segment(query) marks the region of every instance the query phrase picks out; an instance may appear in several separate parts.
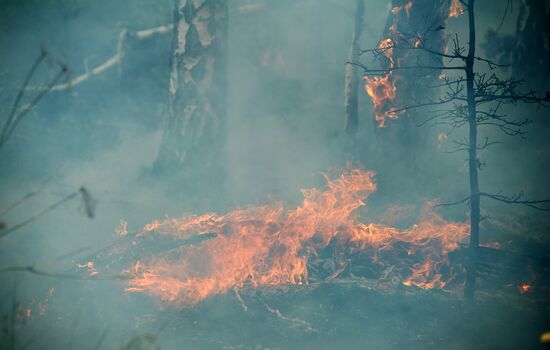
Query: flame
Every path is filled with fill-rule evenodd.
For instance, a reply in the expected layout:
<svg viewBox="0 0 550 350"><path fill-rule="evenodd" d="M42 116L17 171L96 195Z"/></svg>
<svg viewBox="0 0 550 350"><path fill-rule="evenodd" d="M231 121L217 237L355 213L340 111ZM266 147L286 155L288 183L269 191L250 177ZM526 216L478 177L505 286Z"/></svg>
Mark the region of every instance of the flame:
<svg viewBox="0 0 550 350"><path fill-rule="evenodd" d="M403 6L396 6L391 9L391 13L395 16L400 13L403 8L407 11L406 12L407 17L410 17L410 11L413 5L413 1L411 0L410 0Z"/></svg>
<svg viewBox="0 0 550 350"><path fill-rule="evenodd" d="M519 285L518 288L519 292L522 294L528 293L528 292L532 291L533 287L532 285L524 283L524 284Z"/></svg>
<svg viewBox="0 0 550 350"><path fill-rule="evenodd" d="M464 13L464 9L460 1L461 0L451 0L451 2L449 10L449 17L457 17L462 14Z"/></svg>
<svg viewBox="0 0 550 350"><path fill-rule="evenodd" d="M375 119L379 127L384 127L386 118L393 119L397 119L399 112L394 109L392 105L396 97L397 90L396 85L397 78L393 73L392 68L394 68L393 49L394 43L391 37L396 38L400 37L397 27L397 18L400 12L405 9L407 17L410 17L410 12L414 4L414 0L410 0L402 6L397 6L390 9L393 16L393 22L388 30L390 38L387 38L381 41L378 47L380 51L389 61L389 69L385 75L372 77L370 76L364 76L365 84L365 90L371 99L373 104ZM464 10L460 0L451 0L450 4L448 17L456 17L462 14ZM422 42L419 38L415 38L411 44L415 48L421 47ZM438 79L445 79L445 75L441 73ZM397 60L397 66L399 66L399 60Z"/></svg>
<svg viewBox="0 0 550 350"><path fill-rule="evenodd" d="M77 267L80 269L84 269L84 268L88 270L88 275L90 276L94 276L98 274L99 273L95 267L94 263L93 261L89 261L84 264L77 264Z"/></svg>
<svg viewBox="0 0 550 350"><path fill-rule="evenodd" d="M211 214L186 216L182 218L157 221L145 227L140 237L155 234L176 239L184 239L200 234L215 233L216 237L197 244L177 247L164 254L145 261L138 261L126 271L129 276L126 292L144 292L182 307L191 306L211 296L246 287L272 286L309 283L308 262L316 258L317 252L333 242L350 254L360 254L376 264L384 264L383 257L392 251L399 255L397 246L406 246L411 252L406 260L412 264L394 268L402 274L402 284L424 288L443 288L446 283L441 269L448 264L447 253L455 249L468 233L467 225L447 222L426 207L423 213L423 221L404 231L379 224L364 224L358 220L357 209L365 205L364 200L376 190L373 172L356 169L347 169L334 179L325 174L326 188L321 190L315 188L302 190L304 198L301 205L293 209L285 209L281 203L254 207L232 211L225 215ZM335 271L332 275L336 276L343 271Z"/></svg>
<svg viewBox="0 0 550 350"><path fill-rule="evenodd" d="M397 89L395 84L396 80L393 74L393 71L390 71L382 76L368 77L370 76L364 76L365 84L365 90L372 100L374 110L375 118L378 123L378 127L384 127L385 119L387 118L396 119L398 115L390 110L391 104L395 98ZM383 55L388 59L390 69L394 67L393 52L393 43L392 39L388 38L381 41L378 47Z"/></svg>

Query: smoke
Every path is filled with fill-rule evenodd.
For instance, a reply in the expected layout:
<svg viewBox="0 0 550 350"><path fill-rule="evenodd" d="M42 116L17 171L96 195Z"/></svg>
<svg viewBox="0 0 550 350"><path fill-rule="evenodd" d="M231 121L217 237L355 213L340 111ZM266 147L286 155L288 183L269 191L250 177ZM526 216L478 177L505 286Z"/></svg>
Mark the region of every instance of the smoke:
<svg viewBox="0 0 550 350"><path fill-rule="evenodd" d="M171 34L128 44L122 65L64 92L50 92L21 123L13 136L0 151L0 211L35 189L38 193L0 217L9 228L84 185L97 203L96 217L89 219L82 203L74 199L0 240L0 266L33 266L49 272L74 275L93 253L113 243L120 220L128 220L128 231L137 231L154 218L173 217L191 212L199 214L216 209L222 212L263 202L271 195L293 205L301 200L300 188L318 187L323 181L320 172L346 165L347 161L343 108L344 72L353 26L355 1L238 0L230 1L227 160L225 193L201 201L201 193L181 183L152 175L150 169L158 153L166 110ZM280 322L303 326L297 319L315 320L322 308L340 308L341 321L356 338L364 321L373 349L404 345L390 339L414 337L405 330L396 336L391 328L403 320L422 319L423 327L430 328L429 320L413 313L429 312L421 300L410 305L393 295L363 316L340 292L301 299L302 305L292 305L286 299L266 312L272 319L255 318L242 312L234 297L213 299L213 306L179 314L145 297L123 294L123 281L115 279L85 281L39 276L23 272L1 272L0 277L0 316L10 315L14 288L19 307L16 329L17 349L28 343L28 348L120 348L137 335L136 344L159 343L169 349L185 343L219 349L226 345L250 344L283 348L298 348L299 333L279 334L280 343L258 325ZM173 0L22 1L4 0L0 2L0 121L6 116L26 72L44 46L54 59L65 62L74 78L113 56L121 29L138 30L172 23ZM390 166L376 153L376 135L371 102L361 89L360 93L358 144L361 166L379 173L377 180L391 190L373 194L365 217L382 220L389 207L401 205L414 213L423 201L437 197L444 201L460 200L468 194L465 154L445 154L453 140L466 137L464 129L438 142L438 134L449 132L444 126L424 127L433 149L417 156L430 175L407 190L391 191L392 187L404 188L402 176L386 177L379 170ZM525 139L510 139L486 131L504 143L482 154L487 164L480 178L487 192L515 193L524 189L526 196L549 198L547 179L550 122L540 120L546 112L517 106L509 112L536 119ZM548 254L548 219L540 213L482 203L492 218L484 223L487 240L518 241L522 250L539 255ZM387 1L367 2L362 48L374 48L381 38L390 8ZM495 2L481 2L478 11L479 34L499 25L501 6ZM45 63L32 81L33 88L49 80L55 65ZM465 206L442 210L447 219L467 220ZM448 23L447 31L465 35L464 17ZM232 335L228 329L233 317L251 330ZM344 337L347 331L335 331L341 344L357 347L358 343ZM501 27L505 33L513 33L516 13ZM210 344L200 341L209 328L218 328ZM330 332L334 324L325 319L316 323L323 332ZM360 297L366 304L383 298L368 293ZM253 302L254 296L242 296L251 308L266 308ZM440 338L452 336L453 328L439 330ZM533 240L545 244L533 249ZM437 300L440 310L449 305ZM32 310L31 318L24 316L27 308ZM191 189L179 194L180 186Z"/></svg>

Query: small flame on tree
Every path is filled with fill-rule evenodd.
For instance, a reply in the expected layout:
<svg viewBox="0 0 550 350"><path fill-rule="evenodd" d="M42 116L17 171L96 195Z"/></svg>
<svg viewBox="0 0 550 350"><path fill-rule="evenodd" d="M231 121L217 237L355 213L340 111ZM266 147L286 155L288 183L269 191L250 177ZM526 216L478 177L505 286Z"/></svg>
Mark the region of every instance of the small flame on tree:
<svg viewBox="0 0 550 350"><path fill-rule="evenodd" d="M449 10L449 17L457 17L462 14L464 13L464 9L460 1L461 0L451 0L451 2Z"/></svg>
<svg viewBox="0 0 550 350"><path fill-rule="evenodd" d="M387 111L392 107L392 103L396 96L397 89L395 83L396 83L396 79L391 70L381 76L365 76L365 90L372 100L375 117L379 127L384 127L385 118L397 119L397 114ZM394 68L393 51L393 41L389 38L388 38L381 41L378 46L381 53L385 56L389 63L389 69Z"/></svg>

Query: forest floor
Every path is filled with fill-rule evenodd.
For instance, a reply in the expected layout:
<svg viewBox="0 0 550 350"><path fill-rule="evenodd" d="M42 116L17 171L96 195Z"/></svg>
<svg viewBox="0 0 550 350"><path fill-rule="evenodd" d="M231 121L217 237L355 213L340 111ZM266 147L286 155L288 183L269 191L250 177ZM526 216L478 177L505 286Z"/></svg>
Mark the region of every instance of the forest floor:
<svg viewBox="0 0 550 350"><path fill-rule="evenodd" d="M550 324L550 318L548 298L535 298L528 294L489 295L480 291L474 304L467 303L458 294L435 290L423 290L413 287L400 286L391 290L374 289L374 281L355 278L342 278L329 283L246 289L212 297L191 308L177 309L170 305L160 305L145 295L129 295L117 305L117 314L113 315L111 303L93 294L97 287L88 284L78 296L57 305L64 316L52 321L57 329L66 329L73 336L57 343L63 347L71 345L75 348L95 348L101 335L108 334L99 348L106 348L149 349L159 346L163 349L429 349L542 349L539 339ZM90 322L105 330L98 334L89 326ZM126 338L119 338L117 344L117 332L124 334ZM79 344L79 339L88 339L86 344ZM75 320L82 324L75 327Z"/></svg>
<svg viewBox="0 0 550 350"><path fill-rule="evenodd" d="M319 283L271 288L246 289L212 297L191 308L180 309L160 303L145 295L124 293L123 280L79 280L46 278L30 274L18 273L3 277L4 285L0 287L2 317L9 314L13 286L16 286L17 314L15 333L17 349L156 349L158 345L163 349L501 349L540 349L539 335L550 330L550 296L537 291L522 293L514 286L503 290L481 287L474 304L465 303L460 294L436 290L426 290L400 285L388 290L377 289L373 281L345 276L330 283ZM174 217L187 210L178 201L167 201L163 194L147 187L135 177L155 156L152 146L139 139L103 156L72 165L64 177L51 186L58 192L74 190L83 184L90 186L92 194L99 200L98 215L91 221L77 209L79 204L70 203L4 239L2 265L33 265L49 271L63 272L87 261L81 259L96 249L112 244L115 228L121 219L127 219L132 230L167 213ZM546 226L532 221L531 216L524 220L515 213L503 212L501 216L509 221L494 219L486 223L486 240L502 242L504 249L530 253L537 256L548 256L547 239L542 236ZM55 194L13 214L8 224L19 221L38 209L50 204L57 198ZM30 186L4 184L3 189L12 196L4 201L10 201L29 191ZM144 156L138 161L124 156L132 149L139 149ZM521 227L514 222L530 222L538 231L528 227ZM32 315L26 316L27 307L32 309ZM86 248L85 252L74 253L81 248Z"/></svg>

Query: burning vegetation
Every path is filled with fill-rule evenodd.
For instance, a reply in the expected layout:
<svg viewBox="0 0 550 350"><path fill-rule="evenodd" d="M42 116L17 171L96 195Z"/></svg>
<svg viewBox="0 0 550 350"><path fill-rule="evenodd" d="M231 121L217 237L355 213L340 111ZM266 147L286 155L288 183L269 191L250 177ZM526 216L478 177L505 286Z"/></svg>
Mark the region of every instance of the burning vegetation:
<svg viewBox="0 0 550 350"><path fill-rule="evenodd" d="M430 209L430 204L426 205L420 222L405 230L379 224L360 222L358 210L365 205L367 197L375 191L374 173L358 169L343 170L336 178L325 175L326 188L302 190L304 198L302 204L293 209L287 209L280 203L236 210L224 215L213 214L189 215L179 219L155 221L148 225L136 236L136 240L145 240L154 235L180 240L208 234L210 238L195 245L186 245L166 250L162 254L139 260L126 271L130 277L126 292L144 292L182 307L193 305L211 296L239 288L311 283L337 277L352 263L366 265L371 274L378 275L380 288L387 288L389 274L406 286L416 286L422 288L444 288L456 276L448 264L448 252L457 249L468 234L467 224L448 222ZM331 267L323 267L322 258L328 248L331 252ZM458 282L453 288L461 287Z"/></svg>
<svg viewBox="0 0 550 350"><path fill-rule="evenodd" d="M371 52L381 61L382 69L376 70L365 70L364 85L365 90L372 102L374 115L378 127L385 127L385 119L396 119L404 112L400 108L400 103L403 98L398 90L398 84L400 80L406 80L411 78L399 70L403 69L403 63L411 60L413 51L417 49L428 49L428 52L435 51L445 52L445 47L432 48L433 41L437 42L439 40L427 40L428 35L442 31L445 26L435 27L428 27L421 31L410 32L412 28L400 28L411 21L411 12L416 9L414 0L410 0L401 6L396 6L391 9L391 24L387 30L386 37L380 41L377 48L373 50L364 50L363 53ZM447 11L440 16L443 23L449 18L457 17L465 12L461 0L451 0ZM413 59L415 65L422 60L417 57ZM424 21L425 14L418 17ZM422 71L422 66L416 70ZM431 76L427 71L425 75ZM414 67L404 67L405 69ZM412 64L404 64L409 66Z"/></svg>
<svg viewBox="0 0 550 350"><path fill-rule="evenodd" d="M392 39L388 38L381 41L378 46L383 56L388 61L389 69L388 73L378 76L371 77L369 76L364 76L365 84L365 90L372 100L375 118L379 127L384 127L385 118L397 119L397 114L391 111L392 103L396 96L397 89L395 83L396 83L396 79L391 69L394 67L393 52L393 43Z"/></svg>

